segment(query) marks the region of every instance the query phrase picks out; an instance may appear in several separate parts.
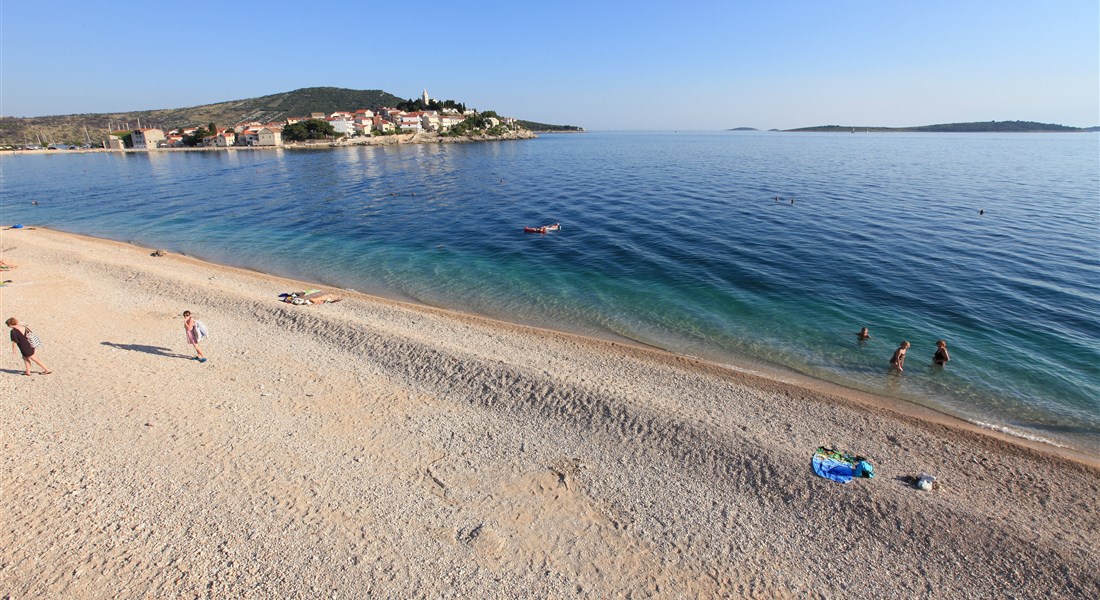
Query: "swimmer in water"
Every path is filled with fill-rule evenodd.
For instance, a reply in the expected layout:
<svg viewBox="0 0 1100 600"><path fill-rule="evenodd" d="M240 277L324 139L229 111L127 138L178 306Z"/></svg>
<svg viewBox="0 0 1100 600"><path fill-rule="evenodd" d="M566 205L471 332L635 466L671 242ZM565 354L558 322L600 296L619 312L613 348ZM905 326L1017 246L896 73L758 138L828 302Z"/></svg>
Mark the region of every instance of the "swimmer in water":
<svg viewBox="0 0 1100 600"><path fill-rule="evenodd" d="M937 349L932 360L934 364L943 367L950 359L945 340L941 340L936 341Z"/></svg>
<svg viewBox="0 0 1100 600"><path fill-rule="evenodd" d="M911 344L907 341L902 341L891 358L890 365L901 373L904 369L904 364L906 353Z"/></svg>

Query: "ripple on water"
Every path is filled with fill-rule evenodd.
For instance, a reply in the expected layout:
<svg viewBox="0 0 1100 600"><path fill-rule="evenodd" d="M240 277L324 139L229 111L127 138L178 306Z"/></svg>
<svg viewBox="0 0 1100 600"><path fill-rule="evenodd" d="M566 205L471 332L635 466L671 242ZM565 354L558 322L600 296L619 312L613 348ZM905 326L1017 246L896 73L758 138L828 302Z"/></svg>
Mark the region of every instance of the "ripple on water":
<svg viewBox="0 0 1100 600"><path fill-rule="evenodd" d="M903 397L979 422L1100 452L1100 255L1100 163L1095 136L740 134L624 134L551 135L525 143L343 149L326 152L257 152L132 155L88 154L61 161L39 156L17 157L19 169L3 169L5 218L177 250L221 262L550 327L633 340L719 361L755 359L869 391ZM886 377L886 362L900 339L912 341L911 367L902 378ZM947 339L953 356L947 369L926 368L937 337ZM524 235L522 226L562 222L558 235ZM876 337L858 346L853 333L865 324ZM32 212L29 199L45 200Z"/></svg>

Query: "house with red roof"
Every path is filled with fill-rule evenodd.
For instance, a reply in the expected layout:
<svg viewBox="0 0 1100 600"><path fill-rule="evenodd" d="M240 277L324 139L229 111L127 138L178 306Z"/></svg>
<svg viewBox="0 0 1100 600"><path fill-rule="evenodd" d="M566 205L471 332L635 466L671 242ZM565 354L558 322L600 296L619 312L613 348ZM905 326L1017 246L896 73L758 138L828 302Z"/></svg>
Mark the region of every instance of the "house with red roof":
<svg viewBox="0 0 1100 600"><path fill-rule="evenodd" d="M397 126L400 131L405 132L420 132L423 128L421 119L423 115L423 111L418 111L414 112L401 114L398 118Z"/></svg>
<svg viewBox="0 0 1100 600"><path fill-rule="evenodd" d="M215 138L214 145L216 147L229 147L235 145L236 139L236 134L233 130L222 129L213 137Z"/></svg>
<svg viewBox="0 0 1100 600"><path fill-rule="evenodd" d="M280 146L284 144L281 137L282 128L274 127L264 127L257 132L257 142L252 145L261 146Z"/></svg>
<svg viewBox="0 0 1100 600"><path fill-rule="evenodd" d="M394 130L394 124L386 119L380 114L376 114L373 118L371 128L373 131L377 131L383 133L387 133Z"/></svg>
<svg viewBox="0 0 1100 600"><path fill-rule="evenodd" d="M259 137L257 132L249 130L245 130L238 133L236 139L236 146L253 146L258 144Z"/></svg>

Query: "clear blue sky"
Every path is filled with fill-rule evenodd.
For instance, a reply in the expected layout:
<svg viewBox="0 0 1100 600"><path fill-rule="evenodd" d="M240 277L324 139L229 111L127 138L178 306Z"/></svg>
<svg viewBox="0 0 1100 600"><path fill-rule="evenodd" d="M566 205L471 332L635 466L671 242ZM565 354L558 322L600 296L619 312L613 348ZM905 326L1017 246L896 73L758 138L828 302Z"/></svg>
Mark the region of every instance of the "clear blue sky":
<svg viewBox="0 0 1100 600"><path fill-rule="evenodd" d="M741 126L782 129L825 124L900 126L987 120L1028 120L1076 126L1100 125L1100 4L1097 0L905 2L822 0L763 1L621 2L560 0L555 2L384 2L333 0L327 2L128 0L0 0L0 115L29 116L184 107L319 86L384 90L404 98L417 97L425 87L433 97L463 101L469 106L530 120L600 129L718 130Z"/></svg>

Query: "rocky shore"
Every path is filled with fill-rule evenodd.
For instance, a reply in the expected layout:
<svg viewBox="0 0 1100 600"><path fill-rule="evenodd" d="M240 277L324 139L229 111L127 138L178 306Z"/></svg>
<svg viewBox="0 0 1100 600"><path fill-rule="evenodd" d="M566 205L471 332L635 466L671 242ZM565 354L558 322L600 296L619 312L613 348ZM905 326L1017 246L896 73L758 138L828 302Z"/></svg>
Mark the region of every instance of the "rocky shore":
<svg viewBox="0 0 1100 600"><path fill-rule="evenodd" d="M87 153L100 152L123 152L134 153L163 152L256 151L283 149L315 149L354 146L385 146L411 144L434 144L463 143L535 139L539 136L534 132L521 129L498 135L485 134L461 136L448 136L433 132L418 132L414 133L351 138L334 141L322 140L286 143L279 146L254 146L171 148L162 148L154 150L135 149L109 150L99 148L70 150L38 150L32 151L14 150L4 155Z"/></svg>
<svg viewBox="0 0 1100 600"><path fill-rule="evenodd" d="M521 129L507 132L502 135L491 135L485 134L461 136L448 136L433 132L422 132L384 136L374 136L367 138L354 138L338 141L328 145L337 146L355 146L364 145L369 146L382 145L417 144L448 143L467 143L471 142L533 139L538 137L534 132Z"/></svg>

